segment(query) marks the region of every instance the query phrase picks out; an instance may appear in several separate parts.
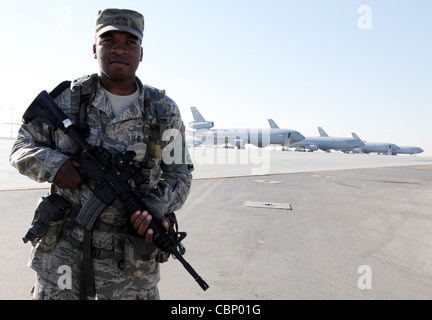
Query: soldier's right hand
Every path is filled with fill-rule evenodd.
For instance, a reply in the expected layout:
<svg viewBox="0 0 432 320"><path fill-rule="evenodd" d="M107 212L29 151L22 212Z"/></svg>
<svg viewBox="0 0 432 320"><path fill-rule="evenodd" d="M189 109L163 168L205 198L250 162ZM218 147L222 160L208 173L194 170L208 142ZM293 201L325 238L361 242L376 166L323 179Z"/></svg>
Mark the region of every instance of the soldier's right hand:
<svg viewBox="0 0 432 320"><path fill-rule="evenodd" d="M62 189L71 188L73 189L78 187L82 182L81 176L79 174L76 168L80 167L79 162L68 158L60 168L57 173L53 180L53 184Z"/></svg>
<svg viewBox="0 0 432 320"><path fill-rule="evenodd" d="M139 235L144 236L145 236L145 243L152 243L153 239L153 229L149 229L150 223L153 217L146 211L142 211L138 211L134 213L131 217L131 221L134 227L137 231ZM168 229L169 225L169 220L162 215L158 215L160 216L158 217L161 221L163 226L167 229Z"/></svg>

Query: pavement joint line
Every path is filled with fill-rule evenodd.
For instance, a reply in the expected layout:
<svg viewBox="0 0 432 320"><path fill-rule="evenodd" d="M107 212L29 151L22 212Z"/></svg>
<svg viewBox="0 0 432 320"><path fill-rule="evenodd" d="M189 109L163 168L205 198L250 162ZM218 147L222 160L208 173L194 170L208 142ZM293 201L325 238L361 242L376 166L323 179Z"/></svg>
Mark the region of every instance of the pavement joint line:
<svg viewBox="0 0 432 320"><path fill-rule="evenodd" d="M350 168L332 169L320 169L314 170L298 171L294 172L292 171L288 172L284 172L260 174L250 174L221 176L205 177L198 177L192 179L194 180L205 180L228 179L240 178L255 177L260 177L280 175L304 174L307 173L328 172L347 171L355 170L372 169L386 168L403 167L430 167L432 164L413 164L407 165L402 165L381 166L367 167ZM19 191L43 189L49 189L49 186L37 186L33 187L29 187L7 188L0 188L0 192L9 191Z"/></svg>
<svg viewBox="0 0 432 320"><path fill-rule="evenodd" d="M413 167L426 166L430 166L430 164L414 164L412 165L397 165L385 166L365 167L353 168L331 169L322 169L301 171L291 172L268 173L264 174L249 174L239 175L221 176L205 177L201 177L193 178L193 180L202 180L223 179L237 178L250 177L258 177L269 176L282 175L301 174L310 173L325 172L348 171L354 170L375 169L383 168L406 167Z"/></svg>

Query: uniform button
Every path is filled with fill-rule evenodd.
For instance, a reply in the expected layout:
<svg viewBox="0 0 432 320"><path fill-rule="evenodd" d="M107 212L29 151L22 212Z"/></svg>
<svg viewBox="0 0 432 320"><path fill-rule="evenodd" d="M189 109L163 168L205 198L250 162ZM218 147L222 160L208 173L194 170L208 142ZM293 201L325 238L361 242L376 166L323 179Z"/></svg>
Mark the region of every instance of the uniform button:
<svg viewBox="0 0 432 320"><path fill-rule="evenodd" d="M44 174L44 178L47 180L51 177L51 173L49 172L45 172Z"/></svg>

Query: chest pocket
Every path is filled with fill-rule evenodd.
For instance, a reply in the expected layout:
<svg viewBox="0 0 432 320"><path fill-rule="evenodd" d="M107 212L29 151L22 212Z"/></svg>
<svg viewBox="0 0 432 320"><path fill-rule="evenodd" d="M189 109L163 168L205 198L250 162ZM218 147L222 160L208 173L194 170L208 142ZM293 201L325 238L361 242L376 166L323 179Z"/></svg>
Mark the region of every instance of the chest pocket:
<svg viewBox="0 0 432 320"><path fill-rule="evenodd" d="M123 124L124 130L124 136L120 138L120 142L124 143L126 140L128 144L124 145L127 150L134 151L136 155L135 156L134 160L139 162L143 162L148 156L147 154L148 150L148 146L147 142L144 137L143 132L144 121L141 117L140 119L135 119L127 121Z"/></svg>

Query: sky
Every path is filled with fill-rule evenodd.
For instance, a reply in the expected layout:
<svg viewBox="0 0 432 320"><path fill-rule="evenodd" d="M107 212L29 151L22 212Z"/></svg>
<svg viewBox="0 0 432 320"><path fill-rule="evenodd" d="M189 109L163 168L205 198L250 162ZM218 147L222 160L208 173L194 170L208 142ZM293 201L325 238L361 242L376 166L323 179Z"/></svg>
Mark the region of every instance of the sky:
<svg viewBox="0 0 432 320"><path fill-rule="evenodd" d="M0 135L14 135L10 122L19 122L22 114L40 91L53 89L59 82L98 72L98 65L92 54L95 20L98 9L107 8L126 8L140 11L146 17L143 43L144 57L137 74L143 83L162 89L178 104L185 124L193 120L189 107L196 106L206 120L215 122L215 128L268 128L267 119L273 118L280 127L298 130L306 136L318 136L317 126L323 127L330 136L350 136L353 131L364 140L371 142L388 142L403 146L410 145L422 147L425 151L421 156L432 156L432 37L432 1L422 0L401 1L395 0L214 0L65 1L37 0L0 1L0 21L1 39L0 62Z"/></svg>

